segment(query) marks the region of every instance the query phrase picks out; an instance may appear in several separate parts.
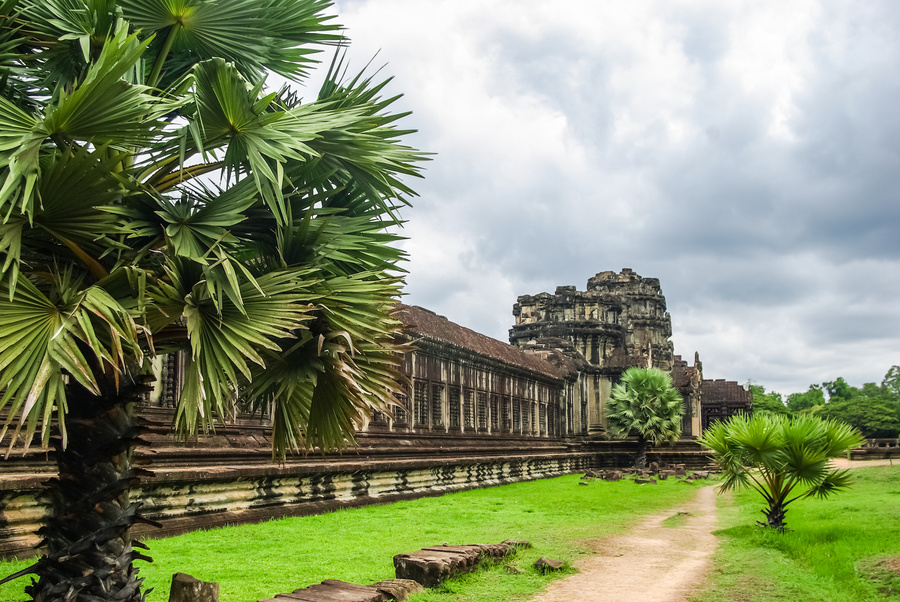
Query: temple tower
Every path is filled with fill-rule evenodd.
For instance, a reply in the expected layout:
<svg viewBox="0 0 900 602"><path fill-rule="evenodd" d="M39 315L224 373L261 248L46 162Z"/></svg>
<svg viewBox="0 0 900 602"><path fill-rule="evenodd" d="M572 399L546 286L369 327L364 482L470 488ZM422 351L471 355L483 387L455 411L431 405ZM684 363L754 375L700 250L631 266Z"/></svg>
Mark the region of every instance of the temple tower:
<svg viewBox="0 0 900 602"><path fill-rule="evenodd" d="M626 369L633 366L654 366L668 372L672 371L674 354L671 339L671 321L658 279L642 277L626 267L619 273L608 271L602 272L589 279L585 291L577 291L574 286L559 286L554 294L544 293L520 296L513 309L516 324L510 331L510 344L538 353L552 348L573 358L579 366L579 381L572 389L575 406L581 408L580 432L602 436L606 426L605 410L611 389Z"/></svg>

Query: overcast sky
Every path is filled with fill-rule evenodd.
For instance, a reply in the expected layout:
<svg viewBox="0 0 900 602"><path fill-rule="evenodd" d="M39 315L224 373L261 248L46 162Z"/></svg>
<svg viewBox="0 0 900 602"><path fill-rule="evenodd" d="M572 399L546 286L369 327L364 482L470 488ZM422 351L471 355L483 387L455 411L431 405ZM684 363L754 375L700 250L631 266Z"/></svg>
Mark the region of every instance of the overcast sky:
<svg viewBox="0 0 900 602"><path fill-rule="evenodd" d="M629 267L644 277L659 277L672 317L676 352L689 359L699 350L705 377L755 382L786 394L841 375L854 385L880 380L891 365L900 363L900 2L895 0L603 1L338 0L336 9L351 41L349 55L354 69L361 69L375 53L385 75L395 76L393 91L406 94L399 106L415 112L404 124L419 130L408 142L436 155L415 187L421 196L403 214L409 255L406 302L428 308L464 326L506 341L516 297L573 285L584 291L587 279L598 272Z"/></svg>

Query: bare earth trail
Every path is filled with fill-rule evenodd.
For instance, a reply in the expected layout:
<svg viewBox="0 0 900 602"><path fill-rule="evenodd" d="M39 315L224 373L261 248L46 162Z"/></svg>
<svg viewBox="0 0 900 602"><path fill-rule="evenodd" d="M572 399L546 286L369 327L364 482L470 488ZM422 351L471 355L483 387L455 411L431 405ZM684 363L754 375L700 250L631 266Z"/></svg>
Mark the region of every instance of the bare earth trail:
<svg viewBox="0 0 900 602"><path fill-rule="evenodd" d="M704 585L708 573L712 566L712 556L717 546L716 537L711 533L717 529L716 500L717 486L707 486L700 489L692 502L645 518L627 533L588 542L596 556L585 557L573 564L579 573L551 584L543 594L535 598L532 602L685 602L693 592ZM892 460L851 461L837 458L832 461L837 468L852 468L893 464ZM689 513L678 526L670 527L664 526L663 521L680 512Z"/></svg>
<svg viewBox="0 0 900 602"><path fill-rule="evenodd" d="M532 602L684 602L694 590L703 585L717 544L717 539L712 533L716 528L716 486L706 486L699 490L692 501L661 513L648 516L626 533L588 542L596 556L585 557L574 564L579 573L551 584L543 594L535 598ZM678 526L664 526L664 520L680 512L687 513L680 518Z"/></svg>

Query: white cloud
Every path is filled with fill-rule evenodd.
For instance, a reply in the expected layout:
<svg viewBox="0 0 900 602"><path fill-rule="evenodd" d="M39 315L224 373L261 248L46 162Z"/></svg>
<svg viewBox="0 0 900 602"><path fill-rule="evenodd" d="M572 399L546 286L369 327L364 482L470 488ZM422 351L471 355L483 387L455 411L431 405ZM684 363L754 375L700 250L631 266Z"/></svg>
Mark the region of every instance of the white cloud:
<svg viewBox="0 0 900 602"><path fill-rule="evenodd" d="M677 351L688 358L698 348L709 376L755 381L790 392L842 375L852 383L879 380L891 364L900 364L900 326L896 313L900 272L900 116L895 109L900 83L894 75L900 65L900 9L890 0L713 1L595 2L432 0L341 1L336 7L352 41L349 57L358 68L381 50L375 62L396 78L390 90L405 93L401 107L415 111L408 124L421 130L411 141L422 149L439 153L415 186L422 196L405 215L410 257L407 302L423 305L469 327L505 340L515 298L572 283L580 288L595 272L626 267L660 279L673 315Z"/></svg>

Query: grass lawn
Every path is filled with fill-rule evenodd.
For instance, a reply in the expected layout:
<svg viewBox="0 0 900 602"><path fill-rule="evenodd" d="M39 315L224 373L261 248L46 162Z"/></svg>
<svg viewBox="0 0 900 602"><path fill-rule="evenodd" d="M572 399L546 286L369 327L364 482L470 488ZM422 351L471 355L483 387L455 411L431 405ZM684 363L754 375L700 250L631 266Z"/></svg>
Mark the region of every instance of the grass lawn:
<svg viewBox="0 0 900 602"><path fill-rule="evenodd" d="M751 491L743 491L720 501L720 547L715 556L715 567L707 590L691 599L697 602L761 602L776 601L843 602L900 600L900 578L884 568L883 558L900 557L900 466L854 468L855 484L827 501L811 499L794 502L788 509L786 521L792 531L782 534L758 528L753 524L764 516L759 512L764 506L761 496Z"/></svg>
<svg viewBox="0 0 900 602"><path fill-rule="evenodd" d="M498 543L505 539L528 539L535 548L522 552L509 563L527 571L523 574L511 574L499 566L471 574L415 598L416 602L488 601L527 600L551 580L571 573L573 569L551 576L540 576L530 565L542 555L570 562L588 552L577 542L620 532L641 516L681 503L693 496L699 486L672 479L653 485L637 485L630 481L611 482L591 481L587 486L579 485L578 474L556 478L450 494L444 496L249 525L226 527L148 542L154 564L138 563L147 586L155 588L148 598L149 602L167 601L171 574L181 571L207 581L219 581L221 602L250 602L332 578L364 584L394 577L392 556L435 544ZM28 577L0 586L0 602L21 602ZM0 563L0 577L28 566L27 561Z"/></svg>

